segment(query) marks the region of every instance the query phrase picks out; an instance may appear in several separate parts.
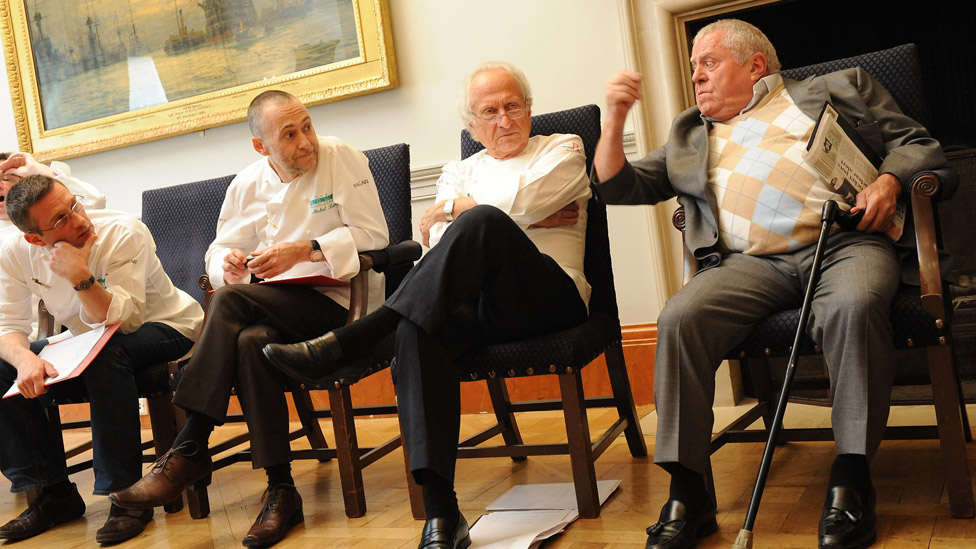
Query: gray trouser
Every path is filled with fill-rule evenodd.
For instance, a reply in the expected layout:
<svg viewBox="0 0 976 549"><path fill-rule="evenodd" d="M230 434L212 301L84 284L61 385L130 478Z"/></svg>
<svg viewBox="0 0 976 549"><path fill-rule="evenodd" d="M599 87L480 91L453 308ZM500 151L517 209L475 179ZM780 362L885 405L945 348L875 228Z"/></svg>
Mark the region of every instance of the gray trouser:
<svg viewBox="0 0 976 549"><path fill-rule="evenodd" d="M795 252L757 257L736 253L726 255L719 266L702 271L666 303L658 321L659 335L655 364L655 400L659 418L655 455L656 463L677 462L702 473L708 464L716 370L727 353L747 336L758 320L773 312L800 305L813 260L814 245ZM874 457L886 425L893 374L893 336L889 318L891 302L899 284L900 271L891 242L882 236L859 233L840 233L829 237L807 329L813 340L824 349L833 395L832 425L838 454L853 453Z"/></svg>

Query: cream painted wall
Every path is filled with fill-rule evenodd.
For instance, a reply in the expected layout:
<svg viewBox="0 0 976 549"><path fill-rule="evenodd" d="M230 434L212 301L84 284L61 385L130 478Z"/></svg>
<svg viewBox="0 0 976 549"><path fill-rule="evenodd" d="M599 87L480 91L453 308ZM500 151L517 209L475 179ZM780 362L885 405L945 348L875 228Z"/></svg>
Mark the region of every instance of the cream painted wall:
<svg viewBox="0 0 976 549"><path fill-rule="evenodd" d="M403 141L411 145L412 169L438 166L458 157L460 123L454 105L460 81L473 66L485 60L508 60L523 69L533 85L536 114L592 103L603 106L603 82L625 64L617 2L584 0L498 0L488 3L447 0L389 0L400 83L398 89L310 108L317 132L338 136L362 150ZM246 125L241 123L69 160L76 175L97 185L109 198L109 207L140 215L142 190L230 174L256 159ZM612 207L610 217L614 262L622 321L627 324L655 321L660 308L649 269L651 231L645 207ZM5 73L0 84L0 150L14 150L17 144ZM415 220L430 202L432 180L415 185Z"/></svg>

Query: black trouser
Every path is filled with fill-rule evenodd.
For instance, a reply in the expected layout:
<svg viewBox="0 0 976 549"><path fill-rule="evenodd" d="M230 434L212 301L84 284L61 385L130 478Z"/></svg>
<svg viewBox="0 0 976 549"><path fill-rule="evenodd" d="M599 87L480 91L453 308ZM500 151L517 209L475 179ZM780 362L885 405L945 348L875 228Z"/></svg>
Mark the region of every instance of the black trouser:
<svg viewBox="0 0 976 549"><path fill-rule="evenodd" d="M398 402L404 439L413 473L428 469L453 482L460 420L459 376L454 360L480 344L523 339L575 326L585 321L588 313L574 282L553 259L539 251L525 233L503 212L491 206L479 206L466 212L453 222L442 238L406 277L398 291L384 304L404 316L397 328L396 375Z"/></svg>

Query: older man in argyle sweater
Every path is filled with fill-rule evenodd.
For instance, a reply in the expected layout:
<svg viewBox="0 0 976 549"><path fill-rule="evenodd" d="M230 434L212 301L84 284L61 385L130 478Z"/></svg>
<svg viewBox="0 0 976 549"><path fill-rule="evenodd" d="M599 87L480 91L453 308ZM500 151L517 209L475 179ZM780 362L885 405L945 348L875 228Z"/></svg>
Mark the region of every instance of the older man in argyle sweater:
<svg viewBox="0 0 976 549"><path fill-rule="evenodd" d="M865 212L855 232L835 232L828 238L821 279L814 296L809 334L824 350L834 394L832 422L837 451L819 530L820 548L865 548L875 540L875 496L868 462L878 448L887 418L892 379L893 348L889 311L901 272L895 247L907 248L910 230L894 245L882 232L892 223L899 195L906 194L911 174L945 164L941 148L918 123L903 115L888 93L862 69L850 69L798 82L781 77L775 50L760 30L742 21L722 20L705 27L696 35L691 58L697 104L676 117L667 144L632 165L623 157L622 128L628 111L640 96L640 74L623 71L607 83L608 112L591 175L597 195L607 202L622 204L655 203L676 195L686 211L686 242L702 267L698 274L666 304L660 316L655 369L655 396L659 416L655 461L671 474L670 495L657 523L648 528L647 548L684 548L716 530L715 511L705 490L703 474L708 466L715 370L725 355L749 333L758 320L775 311L798 306L810 271L823 201L843 201L801 158L823 102L830 101L884 157L878 179L859 193L852 211Z"/></svg>

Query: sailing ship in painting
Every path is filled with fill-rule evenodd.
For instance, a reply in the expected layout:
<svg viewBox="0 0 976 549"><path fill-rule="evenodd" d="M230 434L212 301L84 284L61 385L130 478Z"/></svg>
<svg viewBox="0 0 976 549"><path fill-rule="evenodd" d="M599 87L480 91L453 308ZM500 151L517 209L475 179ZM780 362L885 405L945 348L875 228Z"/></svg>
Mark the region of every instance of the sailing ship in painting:
<svg viewBox="0 0 976 549"><path fill-rule="evenodd" d="M360 56L353 0L107 0L71 2L56 0L24 0L28 17L31 42L45 128L52 129L326 65Z"/></svg>

